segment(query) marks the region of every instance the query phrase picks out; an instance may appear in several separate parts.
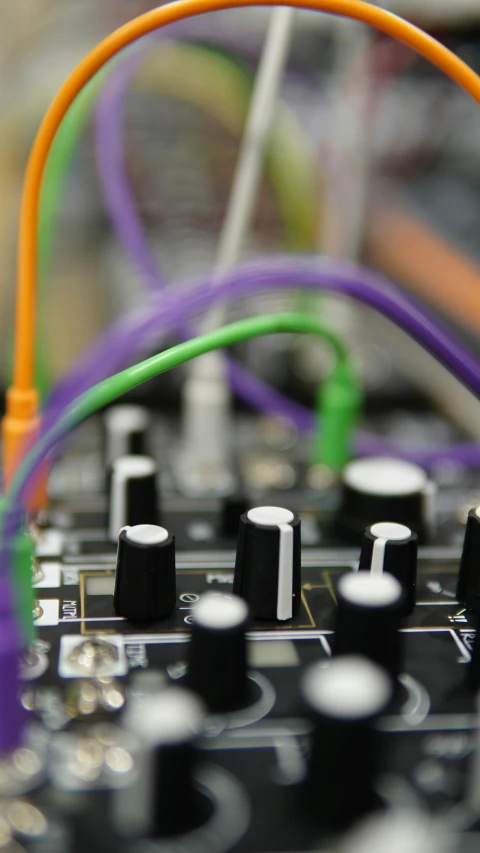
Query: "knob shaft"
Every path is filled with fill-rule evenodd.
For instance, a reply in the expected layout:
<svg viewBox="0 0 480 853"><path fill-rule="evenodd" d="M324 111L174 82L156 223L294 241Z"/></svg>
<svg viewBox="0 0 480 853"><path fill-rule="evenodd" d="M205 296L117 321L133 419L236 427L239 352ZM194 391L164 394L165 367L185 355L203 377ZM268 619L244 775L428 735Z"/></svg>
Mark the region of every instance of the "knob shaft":
<svg viewBox="0 0 480 853"><path fill-rule="evenodd" d="M480 619L478 619L477 624L470 662L468 666L468 684L473 693L477 693L480 689L480 633L479 628ZM479 777L479 786L480 784L480 775Z"/></svg>
<svg viewBox="0 0 480 853"><path fill-rule="evenodd" d="M248 608L244 600L238 597L219 593L210 592L203 594L194 609L194 618L191 638L188 651L188 670L185 683L201 697L211 712L227 712L239 709L247 704L248 692L246 639L245 633L248 622Z"/></svg>
<svg viewBox="0 0 480 853"><path fill-rule="evenodd" d="M384 670L360 656L346 656L332 660L326 667L324 662L315 663L306 670L301 683L301 692L314 720L313 740L305 786L306 801L312 816L324 826L336 829L344 829L378 805L373 785L376 771L376 757L378 753L378 733L373 726L375 719L386 710L392 694L392 683Z"/></svg>
<svg viewBox="0 0 480 853"><path fill-rule="evenodd" d="M116 460L113 465L110 488L108 528L110 539L115 542L122 527L142 524L157 524L159 520L159 515L157 485L157 465L154 459L144 456L125 456Z"/></svg>
<svg viewBox="0 0 480 853"><path fill-rule="evenodd" d="M148 431L150 427L151 419L149 411L144 407L133 405L122 404L108 408L103 417L104 431L105 461L106 469L110 468L117 459L124 456L137 455L145 455L148 451Z"/></svg>
<svg viewBox="0 0 480 853"><path fill-rule="evenodd" d="M117 614L132 620L142 621L161 620L171 615L175 607L176 589L175 540L164 528L155 525L146 524L123 528L119 534L114 599L114 609Z"/></svg>
<svg viewBox="0 0 480 853"><path fill-rule="evenodd" d="M359 565L359 570L367 570L375 574L380 574L385 571L395 576L402 586L404 597L404 610L403 615L408 615L413 611L416 600L416 584L418 541L417 535L404 525L390 522L379 522L367 528L364 534Z"/></svg>
<svg viewBox="0 0 480 853"><path fill-rule="evenodd" d="M126 715L123 726L139 739L139 753L137 761L139 771L134 785L117 792L114 810L116 827L122 835L163 837L186 832L201 824L205 820L207 807L195 786L194 772L197 759L195 747L195 742L204 725L205 711L200 700L185 688L172 686L144 699L141 704L133 703L133 707Z"/></svg>
<svg viewBox="0 0 480 853"><path fill-rule="evenodd" d="M237 493L236 494L228 495L223 498L221 505L219 529L219 535L222 537L236 539L238 535L241 515L248 511L248 503L245 495Z"/></svg>
<svg viewBox="0 0 480 853"><path fill-rule="evenodd" d="M401 652L401 636L399 632L401 616L404 606L402 591L399 581L391 574L374 574L361 571L346 574L341 577L337 587L337 612L334 645L334 655L359 654L385 668L394 680L399 674Z"/></svg>
<svg viewBox="0 0 480 853"><path fill-rule="evenodd" d="M283 508L266 506L253 509L241 515L237 548L233 592L247 600L254 618L283 621L290 619L299 612L301 593L301 538L300 519L292 512Z"/></svg>
<svg viewBox="0 0 480 853"><path fill-rule="evenodd" d="M466 770L463 797L463 801L470 814L477 816L480 811L480 696L477 692L475 699L476 722L473 738L473 748L469 757Z"/></svg>
<svg viewBox="0 0 480 853"><path fill-rule="evenodd" d="M470 509L468 514L457 586L457 595L458 601L474 612L480 613L480 507Z"/></svg>
<svg viewBox="0 0 480 853"><path fill-rule="evenodd" d="M405 525L416 532L422 539L428 538L433 532L435 521L434 501L435 495L435 484L428 480L426 472L418 466L407 461L388 457L371 458L355 460L345 467L343 474L343 487L337 524L340 534L351 541L360 541L365 528L382 518L387 518L393 522Z"/></svg>

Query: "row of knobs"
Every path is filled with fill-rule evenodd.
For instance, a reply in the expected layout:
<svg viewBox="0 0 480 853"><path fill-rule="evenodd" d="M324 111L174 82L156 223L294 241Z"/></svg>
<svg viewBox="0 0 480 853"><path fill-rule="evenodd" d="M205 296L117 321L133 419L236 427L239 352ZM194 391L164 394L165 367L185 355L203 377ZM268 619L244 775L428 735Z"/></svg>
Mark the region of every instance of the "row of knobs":
<svg viewBox="0 0 480 853"><path fill-rule="evenodd" d="M297 517L280 508L262 507L246 513L241 520L233 596L226 596L211 592L203 595L194 610L194 619L189 647L186 682L204 701L212 713L236 711L249 703L252 686L247 677L246 632L251 617L284 621L298 612L300 576L300 525ZM360 655L380 666L393 680L399 675L401 662L400 636L399 629L409 601L404 586L408 581L414 590L416 558L415 535L400 525L375 525L366 532L360 564L362 570L342 575L336 589L337 604L334 649L334 655ZM123 529L119 538L114 603L117 614L134 620L167 618L175 608L175 564L174 539L162 528L150 524ZM375 535L375 527L379 533L391 536L387 539ZM256 572L262 582L257 585Z"/></svg>
<svg viewBox="0 0 480 853"><path fill-rule="evenodd" d="M118 794L117 825L124 834L163 835L184 832L207 819L195 787L195 742L203 729L206 713L228 713L246 707L252 700L248 668L246 631L249 623L249 609L243 598L208 591L195 606L191 637L186 650L187 669L181 683L131 705L123 723L143 741L143 771L153 782L148 799L142 783ZM388 708L392 695L392 681L385 669L366 657L351 653L355 641L362 652L367 650L361 631L342 638L344 627L339 616L337 635L343 641L336 646L333 662L326 666L324 662L313 664L302 675L300 690L305 712L312 722L312 744L305 778L299 787L299 802L315 819L336 829L344 828L378 804L374 788L378 732L373 723ZM376 587L376 597L381 593L389 608L400 598L399 583L390 575L390 582ZM339 606L340 615L344 601L349 609L359 597L358 590L345 586ZM367 584L359 583L365 601L369 575L361 573Z"/></svg>
<svg viewBox="0 0 480 853"><path fill-rule="evenodd" d="M156 460L149 455L150 446L149 435L151 424L151 416L147 409L136 405L120 405L109 408L104 416L104 456L107 475L106 480L106 488L108 496L108 507L107 530L110 540L116 543L119 530L126 525L133 526L140 524L157 524L161 521L162 511L159 489L159 470ZM229 538L236 536L239 516L247 507L243 495L232 494L223 498L218 534L222 537Z"/></svg>
<svg viewBox="0 0 480 853"><path fill-rule="evenodd" d="M301 697L313 727L304 780L297 785L299 807L306 811L308 820L333 830L343 830L380 805L375 785L378 769L377 758L380 753L378 717L388 711L400 665L399 626L409 607L404 585L415 576L407 573L407 565L415 566L417 537L405 526L383 523L374 525L365 532L359 572L342 575L336 590L338 604L332 662L318 662L306 669L300 683ZM219 714L243 708L250 702L246 644L249 610L244 598L207 592L195 606L192 632L187 651L187 669L183 684L196 695L181 687L170 688L142 705L142 718L132 725L136 731L141 730L149 776L159 782L147 800L140 785L138 792L128 789L128 804L122 803L118 811L119 831L162 836L185 831L208 820L198 796L195 779L196 739L203 729L206 710ZM237 561L242 566L250 535L258 537L264 521L273 522L272 508L257 508L250 518L244 519ZM275 517L276 525L293 524L297 520L283 512ZM165 793L161 784L173 773L173 782ZM283 546L275 539L277 563ZM290 534L292 556L295 538ZM128 814L136 816L130 824ZM179 803L188 805L180 810Z"/></svg>
<svg viewBox="0 0 480 853"><path fill-rule="evenodd" d="M253 508L240 517L233 587L233 593L248 602L252 615L256 619L282 622L293 619L298 613L301 602L301 524L298 515L285 508L268 506ZM118 539L117 563L114 605L117 614L135 621L161 620L170 616L174 609L176 593L175 540L166 529L151 523L122 527ZM402 616L412 613L415 602L417 551L417 536L407 526L386 522L372 525L365 532L358 566L371 578L360 582L381 585L396 579L401 595L399 610Z"/></svg>
<svg viewBox="0 0 480 853"><path fill-rule="evenodd" d="M232 671L244 672L243 640L233 639L234 635L244 635L248 612L239 608L238 601L248 602L250 614L256 619L283 621L292 619L298 612L301 600L300 521L294 513L279 507L257 507L241 516L233 588L236 598L236 620L227 608L223 618L233 618L232 624L224 625L210 604L199 611L199 624L193 629L199 665L191 670L201 672L201 660L216 660L216 648L222 648L228 659L237 661ZM337 601L335 647L336 654L360 654L384 667L393 679L398 676L400 664L399 629L403 618L412 612L415 602L417 555L417 535L405 526L388 521L369 526L364 533L358 572L342 575L336 590ZM114 605L117 614L135 621L165 619L174 612L176 597L175 540L165 529L154 525L140 525L123 529L119 537ZM471 510L468 517L457 591L459 601L478 613L480 609L480 572L478 568L478 555L480 551L480 512L479 508ZM477 631L469 673L470 684L476 691L480 686L480 639ZM245 689L245 678L235 676L237 686L226 691L228 707L240 707ZM218 637L227 626L231 643L217 645ZM221 710L216 700L205 697L209 705Z"/></svg>
<svg viewBox="0 0 480 853"><path fill-rule="evenodd" d="M133 709L125 723L142 738L143 762L148 779L154 779L147 798L141 783L118 794L117 827L125 835L167 836L193 829L209 819L195 782L196 740L203 729L205 712L227 714L246 708L254 699L247 658L247 629L251 617L282 621L293 618L300 605L300 521L294 513L279 507L258 507L241 516L233 595L205 592L194 608L192 630L186 653L187 667L180 686L171 687L141 703L138 720ZM393 694L393 684L400 667L399 629L402 617L414 601L416 537L407 527L390 523L374 525L365 532L360 562L360 572L343 575L336 590L338 603L333 662L314 664L303 673L300 688L305 709L312 722L311 748L304 780L298 785L299 807L307 811L307 818L341 831L378 805L375 787L378 731L374 722L387 710ZM165 529L143 524L120 531L115 596L116 610L123 605L130 614L139 587L151 602L158 596L169 613L174 609L175 544ZM406 596L402 587L408 583L412 588Z"/></svg>
<svg viewBox="0 0 480 853"><path fill-rule="evenodd" d="M422 542L433 535L435 516L434 508L435 486L422 468L408 461L385 457L356 459L344 468L342 482L342 493L337 522L337 530L345 541L359 542L366 527L380 518L386 518L414 530ZM105 417L105 458L108 475L109 509L108 525L110 538L115 542L121 526L143 523L158 523L160 519L160 503L157 491L158 471L156 462L148 454L148 437L150 418L148 411L139 406L121 405L107 410ZM236 520L239 514L238 500L226 501L225 518L221 524L221 534L236 535ZM234 512L229 513L229 505Z"/></svg>
<svg viewBox="0 0 480 853"><path fill-rule="evenodd" d="M375 786L381 735L375 721L389 709L400 665L399 626L408 606L403 584L415 575L407 575L407 564L416 565L416 537L406 526L390 524L375 524L365 532L359 572L342 575L336 590L338 606L332 661L313 664L303 674L299 685L305 713L311 720L312 732L304 779L297 785L298 807L304 811L307 820L340 832L380 805ZM205 727L205 713L228 713L246 707L251 701L246 635L250 614L244 597L205 592L195 607L192 631L186 654L187 667L182 686L169 687L131 710L124 723L141 737L144 772L153 782L146 797L142 781L117 795L117 829L124 835L163 837L193 829L209 821L209 811L199 794L195 772L198 760L196 742ZM252 576L244 570L246 556L256 564L259 571L275 566L277 577L282 577L281 560L293 569L298 520L279 508L261 507L242 518L237 559L239 586ZM266 547L262 531L275 532L275 559L264 559L255 550ZM273 618L278 618L279 595L277 585ZM285 529L286 541L281 542L282 525L290 525L291 533ZM293 598L293 572L287 584Z"/></svg>
<svg viewBox="0 0 480 853"><path fill-rule="evenodd" d="M301 557L300 521L294 513L280 507L258 507L241 515L233 591L248 602L255 618L283 621L293 619L300 607ZM152 524L140 524L121 528L118 538L118 543L114 607L117 614L135 621L165 620L173 611L175 606L176 588L175 539L165 528Z"/></svg>
<svg viewBox="0 0 480 853"><path fill-rule="evenodd" d="M118 406L106 411L106 457L109 468L109 536L116 542L120 531L115 596L116 614L135 620L157 620L166 618L173 612L175 595L175 539L159 526L160 510L157 488L158 472L156 462L144 454L147 448L148 412L137 406ZM360 568L372 569L373 573L389 572L399 579L404 589L404 614L412 611L415 599L416 541L415 528L422 535L428 526L430 485L423 471L416 466L397 460L356 460L345 469L342 510L340 516L344 536L356 535L365 529L365 520L385 516L395 519L395 524L376 524L366 530L361 554ZM301 599L300 540L300 520L294 513L279 507L258 507L241 515L235 569L234 592L248 601L254 618L283 621L291 619L298 613ZM235 501L227 520L230 533L237 527L235 512L242 507Z"/></svg>
<svg viewBox="0 0 480 853"><path fill-rule="evenodd" d="M363 658L346 656L334 659L329 665L314 664L306 669L299 685L305 711L312 723L312 731L303 779L289 789L285 803L291 820L303 813L303 819L320 830L347 832L335 849L342 853L366 853L395 850L413 853L445 853L453 848L453 842L437 821L431 823L420 810L384 809L375 788L381 734L375 725L378 717L388 709L392 694L392 684L382 669ZM206 710L199 698L183 687L173 686L132 701L124 717L123 726L135 735L138 743L137 764L141 769L132 785L115 791L113 799L113 818L117 832L125 838L146 837L165 840L177 849L172 837L198 830L211 833L217 815L198 783L198 772L203 763L197 744L205 730ZM232 798L230 819L235 821L242 804ZM210 831L204 826L212 820Z"/></svg>
<svg viewBox="0 0 480 853"><path fill-rule="evenodd" d="M299 685L304 712L312 722L311 748L304 777L296 789L298 806L310 821L338 830L344 829L379 804L374 785L377 771L376 761L379 733L375 726L376 719L388 709L392 694L392 684L386 673L375 664L359 656L343 656L335 659L327 666L317 662L306 669ZM190 691L191 683L187 679L187 686L171 686L132 704L124 718L124 726L135 734L141 744L140 762L142 770L135 785L118 792L116 800L116 827L123 835L166 836L186 832L208 821L209 813L199 795L195 779L197 759L196 743L205 727L207 709L198 694ZM235 607L237 600L223 601L224 608ZM145 780L151 780L146 791Z"/></svg>
<svg viewBox="0 0 480 853"><path fill-rule="evenodd" d="M342 830L378 805L374 784L379 733L374 723L388 708L401 665L400 628L403 617L412 612L415 604L417 541L431 531L431 488L426 477L400 463L383 488L373 465L354 462L345 475L342 516L345 536L354 537L364 531L358 573L344 574L336 587L337 609L332 662L315 664L304 671L300 692L313 726L311 744L300 800L312 820ZM143 787L119 793L118 824L121 832L162 837L199 826L209 818L195 784L196 740L203 730L206 711L229 714L247 706L252 699L247 660L246 632L250 617L284 622L296 616L301 602L300 553L300 521L294 513L279 507L257 507L241 516L232 597L206 592L195 607L191 637L187 650L187 668L182 687L171 687L142 703L139 719L132 710L127 724L142 737L147 777L155 781L147 798ZM175 547L173 537L154 523L130 524L120 531L115 598L116 612L134 620L167 618L175 608ZM459 583L459 600L480 611L480 582L475 560L480 551L480 512L472 511L469 518ZM390 517L396 521L367 524L372 518ZM158 520L158 506L148 521ZM480 673L480 651L477 656Z"/></svg>

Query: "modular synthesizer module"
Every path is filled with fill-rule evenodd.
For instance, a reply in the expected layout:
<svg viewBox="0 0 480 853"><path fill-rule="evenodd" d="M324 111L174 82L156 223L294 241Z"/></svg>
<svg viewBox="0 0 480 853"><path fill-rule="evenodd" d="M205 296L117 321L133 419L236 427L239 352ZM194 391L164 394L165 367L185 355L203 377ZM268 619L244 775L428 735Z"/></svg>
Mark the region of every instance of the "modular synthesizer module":
<svg viewBox="0 0 480 853"><path fill-rule="evenodd" d="M476 691L480 677L479 652L475 650L475 603L478 596L476 546L480 532L480 515L471 512L462 556L468 498L480 493L480 481L465 473L438 487L416 464L386 457L357 460L347 465L341 482L332 488L325 471L309 472L294 434L281 422L242 418L238 441L245 446L246 487L232 495L209 500L176 494L164 451L172 441L173 425L132 404L110 408L103 423L94 420L75 437L54 470L47 524L37 523L34 585L36 638L22 662L22 705L29 718L27 743L3 764L1 778L8 808L19 810L18 829L29 850L167 851L328 851L342 832L364 815L409 809L439 817L462 836L461 850L474 850L479 795ZM287 465L296 484L279 492L267 485L276 466L278 477ZM316 475L317 489L306 485Z"/></svg>

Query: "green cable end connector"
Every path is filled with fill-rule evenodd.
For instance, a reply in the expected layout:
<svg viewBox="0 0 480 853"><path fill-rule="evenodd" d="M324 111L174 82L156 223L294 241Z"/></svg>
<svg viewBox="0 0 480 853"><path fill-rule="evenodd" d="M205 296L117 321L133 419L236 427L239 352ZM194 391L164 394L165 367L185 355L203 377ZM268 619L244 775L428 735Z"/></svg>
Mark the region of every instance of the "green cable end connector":
<svg viewBox="0 0 480 853"><path fill-rule="evenodd" d="M35 599L32 583L34 560L34 543L32 537L24 531L20 531L15 535L12 545L13 582L12 587L14 604L21 636L22 648L28 648L34 640L36 635L33 614Z"/></svg>
<svg viewBox="0 0 480 853"><path fill-rule="evenodd" d="M338 361L330 376L322 383L317 394L316 405L316 424L313 439L313 463L325 465L336 473L340 473L350 458L352 437L362 405L362 392L351 363L343 359Z"/></svg>
<svg viewBox="0 0 480 853"><path fill-rule="evenodd" d="M33 539L26 531L26 522L25 513L21 505L15 501L13 507L7 498L1 498L0 503L0 546L8 548L8 577L12 598L12 603L20 635L21 646L24 650L31 645L36 635L33 612L35 599L33 587L33 570L35 554L35 547Z"/></svg>
<svg viewBox="0 0 480 853"><path fill-rule="evenodd" d="M314 317L293 313L285 313L256 317L238 321L177 345L118 373L99 383L82 394L66 407L55 422L30 450L19 465L4 501L4 510L0 512L0 539L9 535L10 517L28 492L38 469L51 449L81 422L140 384L204 354L264 335L287 333L316 335L330 345L336 357L336 368L320 391L317 408L318 416L325 418L321 432L318 424L315 439L315 459L339 471L349 457L351 433L360 407L361 395L346 349L338 336Z"/></svg>

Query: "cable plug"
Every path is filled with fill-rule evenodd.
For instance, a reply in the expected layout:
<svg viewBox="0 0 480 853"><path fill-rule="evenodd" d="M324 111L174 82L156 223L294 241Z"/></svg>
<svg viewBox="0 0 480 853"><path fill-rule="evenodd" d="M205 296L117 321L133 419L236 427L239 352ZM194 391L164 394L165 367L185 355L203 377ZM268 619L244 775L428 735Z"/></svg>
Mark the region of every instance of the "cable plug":
<svg viewBox="0 0 480 853"><path fill-rule="evenodd" d="M0 568L0 573L6 573L12 581L11 585L12 601L20 635L20 644L23 649L28 648L35 638L35 632L33 615L34 605L34 596L32 584L32 572L35 547L33 539L26 531L26 516L24 507L19 504L13 505L5 498L0 501L0 521L2 534L1 541L2 558Z"/></svg>
<svg viewBox="0 0 480 853"><path fill-rule="evenodd" d="M32 584L35 546L32 537L25 531L20 531L15 535L12 545L12 557L14 584L13 595L15 608L20 634L21 647L26 650L33 644L36 634L34 619L35 596Z"/></svg>
<svg viewBox="0 0 480 853"><path fill-rule="evenodd" d="M313 464L323 464L334 472L339 474L351 456L351 444L353 432L356 426L363 399L363 395L353 368L349 361L343 359L339 361L330 375L320 386L316 400L316 422L313 443Z"/></svg>
<svg viewBox="0 0 480 853"><path fill-rule="evenodd" d="M26 450L37 439L40 429L40 418L38 413L39 401L39 395L37 389L21 390L11 386L6 393L6 413L2 422L3 474L3 489L6 491ZM28 497L28 509L32 512L36 512L47 505L47 467L43 466Z"/></svg>
<svg viewBox="0 0 480 853"><path fill-rule="evenodd" d="M199 359L185 383L183 390L183 425L182 446L177 467L177 472L182 490L190 494L209 494L224 495L230 493L235 488L235 480L232 470L232 444L233 430L230 406L230 391L226 380L223 359L216 353L210 353Z"/></svg>

